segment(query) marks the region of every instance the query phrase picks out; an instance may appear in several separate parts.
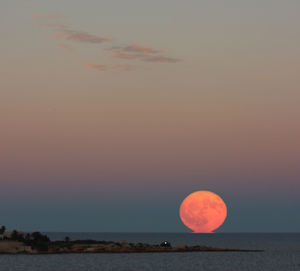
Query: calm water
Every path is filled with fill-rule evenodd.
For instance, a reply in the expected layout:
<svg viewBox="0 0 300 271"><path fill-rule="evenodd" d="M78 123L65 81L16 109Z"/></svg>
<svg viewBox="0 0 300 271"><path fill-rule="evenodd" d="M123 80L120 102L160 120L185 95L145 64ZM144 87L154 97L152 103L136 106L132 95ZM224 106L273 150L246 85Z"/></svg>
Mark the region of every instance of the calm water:
<svg viewBox="0 0 300 271"><path fill-rule="evenodd" d="M123 254L77 254L55 255L0 255L0 270L10 271L44 271L53 270L57 271L112 270L136 270L140 271L153 270L191 271L196 270L228 270L233 271L256 270L254 271L280 270L287 271L291 270L300 271L300 233L292 234L209 234L183 234L145 233L47 233L51 239L62 239L66 236L70 236L72 240L81 239L86 239L109 240L115 241L126 240L129 242L141 242L157 244L164 240L168 240L174 245L182 244L193 245L202 245L231 248L260 249L266 250L260 253L218 252L167 253Z"/></svg>

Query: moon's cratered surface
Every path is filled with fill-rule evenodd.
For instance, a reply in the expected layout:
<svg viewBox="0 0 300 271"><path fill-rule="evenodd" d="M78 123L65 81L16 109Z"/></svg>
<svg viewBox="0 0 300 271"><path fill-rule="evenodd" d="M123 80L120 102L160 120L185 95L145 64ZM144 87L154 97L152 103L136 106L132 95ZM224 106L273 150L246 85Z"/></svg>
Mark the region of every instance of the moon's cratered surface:
<svg viewBox="0 0 300 271"><path fill-rule="evenodd" d="M180 207L180 217L182 221L187 227L191 229L196 233L208 233L212 232L221 226L225 220L227 215L227 209L226 205L220 196L212 192L208 191L197 191L187 196L183 201Z"/></svg>

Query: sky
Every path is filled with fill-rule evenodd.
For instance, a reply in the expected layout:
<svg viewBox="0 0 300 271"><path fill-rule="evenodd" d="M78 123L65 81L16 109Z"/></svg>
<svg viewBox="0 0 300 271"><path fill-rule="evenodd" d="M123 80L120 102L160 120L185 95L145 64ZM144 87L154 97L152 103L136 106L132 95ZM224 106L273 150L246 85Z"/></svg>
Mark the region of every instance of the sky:
<svg viewBox="0 0 300 271"><path fill-rule="evenodd" d="M143 0L69 0L35 1L1 0L0 5L0 196L0 224L26 231L171 232L190 232L179 219L179 207L185 197L196 190L211 190L222 197L227 206L228 215L224 224L216 232L299 232L300 228L300 124L300 80L300 2L296 0L211 1Z"/></svg>

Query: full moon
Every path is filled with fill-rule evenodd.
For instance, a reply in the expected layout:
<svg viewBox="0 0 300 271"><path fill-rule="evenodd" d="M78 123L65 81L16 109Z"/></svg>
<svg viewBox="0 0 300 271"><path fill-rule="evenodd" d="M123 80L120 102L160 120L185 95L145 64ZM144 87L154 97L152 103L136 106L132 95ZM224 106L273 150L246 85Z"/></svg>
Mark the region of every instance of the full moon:
<svg viewBox="0 0 300 271"><path fill-rule="evenodd" d="M181 204L180 209L180 217L184 225L191 229L196 233L211 233L222 225L226 218L227 214L227 209L226 205L220 196L212 192L208 191L197 191L192 193L185 198Z"/></svg>

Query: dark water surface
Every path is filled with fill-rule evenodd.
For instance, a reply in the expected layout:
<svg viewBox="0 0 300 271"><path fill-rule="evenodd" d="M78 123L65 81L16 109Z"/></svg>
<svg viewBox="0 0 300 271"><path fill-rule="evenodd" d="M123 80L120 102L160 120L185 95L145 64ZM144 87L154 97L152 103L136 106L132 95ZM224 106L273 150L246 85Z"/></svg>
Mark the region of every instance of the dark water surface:
<svg viewBox="0 0 300 271"><path fill-rule="evenodd" d="M287 271L291 270L300 271L300 233L273 233L231 233L209 234L159 233L46 233L53 240L58 240L68 236L73 240L80 239L89 239L113 241L119 241L124 240L135 243L140 242L154 244L158 244L165 240L169 241L173 245L183 244L190 245L202 245L226 248L255 249L262 249L266 251L259 253L219 252L164 253L119 254L80 254L36 255L0 255L0 270L15 271L43 271L54 270L59 271L112 270L170 270L174 271L215 270L241 271L248 270L262 271L273 270L280 270Z"/></svg>

